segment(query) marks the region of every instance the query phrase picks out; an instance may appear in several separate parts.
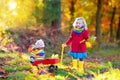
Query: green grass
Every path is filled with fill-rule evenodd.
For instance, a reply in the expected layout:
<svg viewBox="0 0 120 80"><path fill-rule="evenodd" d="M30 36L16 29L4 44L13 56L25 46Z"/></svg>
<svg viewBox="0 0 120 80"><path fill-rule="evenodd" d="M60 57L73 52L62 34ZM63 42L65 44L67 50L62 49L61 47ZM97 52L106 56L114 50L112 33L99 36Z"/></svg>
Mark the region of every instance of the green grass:
<svg viewBox="0 0 120 80"><path fill-rule="evenodd" d="M17 72L17 73L9 75L9 77L5 80L24 80L25 78L25 74L22 72Z"/></svg>
<svg viewBox="0 0 120 80"><path fill-rule="evenodd" d="M118 47L111 47L113 48L106 47L108 48L101 47L103 48L96 49L92 48L94 49L88 49L88 57L93 56L95 56L101 58L106 61L106 60L109 61L120 62L120 48Z"/></svg>
<svg viewBox="0 0 120 80"><path fill-rule="evenodd" d="M91 74L93 74L95 78L92 80L120 80L120 70L116 69L110 69L110 70L102 74L98 73L91 72L93 73Z"/></svg>
<svg viewBox="0 0 120 80"><path fill-rule="evenodd" d="M76 72L72 71L68 71L75 75L81 78L88 77L92 74L91 72L95 73L93 74L98 74L100 75L102 70L105 74L107 69L108 70L114 69L114 67L118 66L120 63L120 49L116 47L103 47L101 48L97 48L87 49L88 53L88 58L85 60L87 65L86 66L86 72L84 74L80 74ZM6 58L5 64L3 65L6 72L11 73L7 79L7 80L18 79L18 80L25 79L30 79L34 78L34 80L36 80L36 78L34 77L30 77L36 74L32 73L29 73L32 75L26 75L25 77L24 71L30 71L28 70L32 68L32 67L30 63L29 62L29 55L27 54L23 54L23 58L21 59L19 58L18 53L14 52L16 53L0 53L0 59L5 58ZM74 76L70 75L66 69L59 68L57 72L56 70L54 73L58 79L61 75L61 79L63 77L65 78L66 76L70 78L72 79L70 80L74 80ZM71 62L72 58L68 55L66 50L65 50L63 58L64 58L63 61L63 65L71 66ZM95 59L91 57L94 56L95 56L95 58L101 59L101 62L98 62L94 60ZM48 55L46 52L46 56L49 58L51 57L52 53L53 52L49 52ZM17 72L15 75L14 73L17 71ZM60 57L61 57L60 53L59 56Z"/></svg>

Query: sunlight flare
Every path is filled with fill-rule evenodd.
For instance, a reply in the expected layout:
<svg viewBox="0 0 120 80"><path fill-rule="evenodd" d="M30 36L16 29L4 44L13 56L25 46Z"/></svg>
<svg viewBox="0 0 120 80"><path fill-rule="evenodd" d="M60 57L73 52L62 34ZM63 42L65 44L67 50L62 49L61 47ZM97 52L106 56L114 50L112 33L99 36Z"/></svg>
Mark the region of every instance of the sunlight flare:
<svg viewBox="0 0 120 80"><path fill-rule="evenodd" d="M14 11L13 10L12 15L17 15L16 11Z"/></svg>
<svg viewBox="0 0 120 80"><path fill-rule="evenodd" d="M13 2L9 2L8 4L9 6L9 10L14 10L16 8L17 4L18 3L11 1Z"/></svg>

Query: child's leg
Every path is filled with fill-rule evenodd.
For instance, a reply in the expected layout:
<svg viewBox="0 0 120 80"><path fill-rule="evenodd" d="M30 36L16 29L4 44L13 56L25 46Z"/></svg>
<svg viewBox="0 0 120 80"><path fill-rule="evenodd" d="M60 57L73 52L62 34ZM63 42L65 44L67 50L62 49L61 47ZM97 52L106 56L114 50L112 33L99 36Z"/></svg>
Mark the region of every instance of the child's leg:
<svg viewBox="0 0 120 80"><path fill-rule="evenodd" d="M76 52L69 51L71 52L67 53L72 57L72 64L73 68L77 69L78 65L78 57Z"/></svg>
<svg viewBox="0 0 120 80"><path fill-rule="evenodd" d="M78 62L79 66L79 70L80 72L84 72L84 60L83 59L79 59L79 64Z"/></svg>
<svg viewBox="0 0 120 80"><path fill-rule="evenodd" d="M74 58L72 60L72 64L73 68L77 69L78 63L78 59Z"/></svg>

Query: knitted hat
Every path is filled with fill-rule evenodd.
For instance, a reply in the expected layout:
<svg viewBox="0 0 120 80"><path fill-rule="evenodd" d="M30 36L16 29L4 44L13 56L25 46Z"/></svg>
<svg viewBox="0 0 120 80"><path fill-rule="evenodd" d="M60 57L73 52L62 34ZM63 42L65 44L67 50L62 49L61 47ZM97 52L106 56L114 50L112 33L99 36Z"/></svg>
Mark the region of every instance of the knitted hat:
<svg viewBox="0 0 120 80"><path fill-rule="evenodd" d="M45 47L44 43L42 39L38 40L37 40L35 44L36 47L39 48Z"/></svg>
<svg viewBox="0 0 120 80"><path fill-rule="evenodd" d="M81 27L79 26L84 26L86 31L87 29L87 25L85 19L83 17L80 17L76 18L73 24L74 29L76 26ZM83 25L77 23L81 23L82 22L80 21L83 21Z"/></svg>

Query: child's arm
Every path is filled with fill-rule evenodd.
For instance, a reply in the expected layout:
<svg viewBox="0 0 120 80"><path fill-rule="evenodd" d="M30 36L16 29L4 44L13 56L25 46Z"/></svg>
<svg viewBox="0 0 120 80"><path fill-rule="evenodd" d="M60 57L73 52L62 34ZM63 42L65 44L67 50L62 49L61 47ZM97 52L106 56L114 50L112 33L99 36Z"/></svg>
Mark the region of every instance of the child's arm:
<svg viewBox="0 0 120 80"><path fill-rule="evenodd" d="M83 43L87 40L84 39L79 42L82 43Z"/></svg>
<svg viewBox="0 0 120 80"><path fill-rule="evenodd" d="M34 63L35 59L35 55L32 51L30 54L30 62L33 63Z"/></svg>
<svg viewBox="0 0 120 80"><path fill-rule="evenodd" d="M72 31L68 40L66 41L65 46L69 45L71 43L73 36L73 31Z"/></svg>
<svg viewBox="0 0 120 80"><path fill-rule="evenodd" d="M88 39L88 30L85 30L83 34L84 34L84 39L79 42L82 43L83 43L87 41Z"/></svg>

